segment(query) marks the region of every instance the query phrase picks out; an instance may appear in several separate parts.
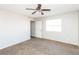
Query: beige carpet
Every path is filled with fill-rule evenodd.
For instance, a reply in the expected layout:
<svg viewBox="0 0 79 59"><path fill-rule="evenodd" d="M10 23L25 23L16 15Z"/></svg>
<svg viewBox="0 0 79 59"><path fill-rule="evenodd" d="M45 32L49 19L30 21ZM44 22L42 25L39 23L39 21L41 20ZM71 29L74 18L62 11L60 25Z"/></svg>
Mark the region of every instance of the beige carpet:
<svg viewBox="0 0 79 59"><path fill-rule="evenodd" d="M6 48L2 50L0 50L0 54L3 55L77 55L78 54L79 56L79 48L78 47L66 44L53 41L49 40L36 38L33 38L29 40L19 44Z"/></svg>

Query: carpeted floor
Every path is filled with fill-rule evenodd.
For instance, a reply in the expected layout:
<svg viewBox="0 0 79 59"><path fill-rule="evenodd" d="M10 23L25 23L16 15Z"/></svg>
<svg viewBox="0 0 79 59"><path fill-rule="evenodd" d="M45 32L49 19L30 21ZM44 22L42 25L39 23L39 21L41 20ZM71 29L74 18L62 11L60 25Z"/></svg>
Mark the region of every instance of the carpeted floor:
<svg viewBox="0 0 79 59"><path fill-rule="evenodd" d="M54 41L43 39L36 38L32 38L32 39L21 43L10 47L6 48L2 50L0 50L0 55L79 55L79 48L75 46L67 44L61 43Z"/></svg>

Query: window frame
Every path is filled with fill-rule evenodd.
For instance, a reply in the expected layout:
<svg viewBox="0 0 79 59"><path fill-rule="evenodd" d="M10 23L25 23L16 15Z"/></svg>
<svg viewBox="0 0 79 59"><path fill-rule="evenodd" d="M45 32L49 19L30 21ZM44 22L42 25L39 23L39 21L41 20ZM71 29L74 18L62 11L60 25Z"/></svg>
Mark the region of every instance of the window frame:
<svg viewBox="0 0 79 59"><path fill-rule="evenodd" d="M46 26L45 27L46 32L62 32L62 19L53 19L54 21L57 20L55 21L59 20L58 21L60 20L60 24L52 25L47 25L46 23L48 23L46 22L51 20L52 22L51 18L50 20L47 20L46 19L45 24ZM48 31L47 26L49 26L53 28L55 29L53 30L49 30ZM52 26L59 26L60 28L60 30L55 30L57 27L56 28Z"/></svg>

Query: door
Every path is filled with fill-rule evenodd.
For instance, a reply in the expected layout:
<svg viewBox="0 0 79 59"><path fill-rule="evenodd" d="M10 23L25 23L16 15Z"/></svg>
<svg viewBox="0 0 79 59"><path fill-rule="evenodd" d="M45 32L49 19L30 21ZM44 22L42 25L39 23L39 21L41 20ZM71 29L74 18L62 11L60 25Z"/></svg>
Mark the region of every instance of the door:
<svg viewBox="0 0 79 59"><path fill-rule="evenodd" d="M42 21L35 21L35 37L42 38Z"/></svg>

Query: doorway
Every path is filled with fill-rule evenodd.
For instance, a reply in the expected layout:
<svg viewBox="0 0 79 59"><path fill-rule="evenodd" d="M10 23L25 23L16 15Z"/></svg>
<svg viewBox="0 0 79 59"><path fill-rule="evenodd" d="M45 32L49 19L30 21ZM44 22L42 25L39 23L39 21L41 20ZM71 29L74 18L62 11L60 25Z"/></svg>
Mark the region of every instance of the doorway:
<svg viewBox="0 0 79 59"><path fill-rule="evenodd" d="M42 38L42 21L38 20L40 21L31 21L31 37L32 37Z"/></svg>

